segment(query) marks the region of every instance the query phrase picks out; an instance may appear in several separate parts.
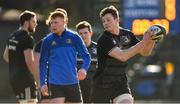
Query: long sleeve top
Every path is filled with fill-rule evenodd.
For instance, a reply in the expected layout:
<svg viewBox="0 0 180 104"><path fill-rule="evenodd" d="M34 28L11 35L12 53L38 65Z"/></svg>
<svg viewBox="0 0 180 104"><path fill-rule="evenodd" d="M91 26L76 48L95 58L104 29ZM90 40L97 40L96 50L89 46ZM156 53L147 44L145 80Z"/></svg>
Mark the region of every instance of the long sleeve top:
<svg viewBox="0 0 180 104"><path fill-rule="evenodd" d="M89 66L91 62L91 57L82 39L77 33L72 31L68 29L65 29L63 33L59 36L58 35L54 33L50 33L49 35L44 38L42 43L40 55L40 79L41 85L45 85L48 80L48 83L59 85L68 85L75 84L79 82L77 78L77 54L80 54L81 58L82 56L83 62L81 68L88 70Z"/></svg>

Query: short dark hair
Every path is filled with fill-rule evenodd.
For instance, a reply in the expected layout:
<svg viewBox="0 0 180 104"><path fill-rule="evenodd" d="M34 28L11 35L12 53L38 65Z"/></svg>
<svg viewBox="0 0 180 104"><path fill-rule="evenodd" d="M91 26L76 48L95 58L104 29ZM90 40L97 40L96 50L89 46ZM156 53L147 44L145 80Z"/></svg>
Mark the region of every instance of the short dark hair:
<svg viewBox="0 0 180 104"><path fill-rule="evenodd" d="M117 9L113 6L112 5L108 7L105 7L105 8L101 10L99 16L100 14L100 18L101 18L105 15L109 13L112 14L113 17L115 18L119 18L119 13Z"/></svg>
<svg viewBox="0 0 180 104"><path fill-rule="evenodd" d="M89 31L92 32L92 28L89 22L85 21L83 21L79 22L76 26L76 30L78 31L79 29L88 28Z"/></svg>
<svg viewBox="0 0 180 104"><path fill-rule="evenodd" d="M32 18L36 16L36 14L35 13L31 11L25 10L25 11L21 13L19 19L21 27L23 25L25 21L28 21Z"/></svg>

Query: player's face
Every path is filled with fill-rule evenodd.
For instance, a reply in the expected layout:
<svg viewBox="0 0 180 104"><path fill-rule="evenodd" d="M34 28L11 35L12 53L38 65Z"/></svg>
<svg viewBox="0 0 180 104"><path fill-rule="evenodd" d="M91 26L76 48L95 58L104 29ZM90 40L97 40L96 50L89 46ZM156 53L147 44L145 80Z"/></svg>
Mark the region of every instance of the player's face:
<svg viewBox="0 0 180 104"><path fill-rule="evenodd" d="M92 31L91 33L87 27L85 28L79 29L78 32L79 34L82 38L86 45L87 47L88 43L89 45L91 41L91 37Z"/></svg>
<svg viewBox="0 0 180 104"><path fill-rule="evenodd" d="M28 31L31 32L35 32L36 26L37 26L37 22L36 17L32 18L31 18L29 22L29 26Z"/></svg>
<svg viewBox="0 0 180 104"><path fill-rule="evenodd" d="M102 20L103 26L106 31L113 32L116 27L119 27L118 21L119 23L118 18L115 18L111 15L113 14L108 13L106 14L102 17Z"/></svg>
<svg viewBox="0 0 180 104"><path fill-rule="evenodd" d="M57 18L52 18L50 21L50 28L51 32L58 34L61 34L64 30L66 26L66 22L64 18L60 17L55 17Z"/></svg>

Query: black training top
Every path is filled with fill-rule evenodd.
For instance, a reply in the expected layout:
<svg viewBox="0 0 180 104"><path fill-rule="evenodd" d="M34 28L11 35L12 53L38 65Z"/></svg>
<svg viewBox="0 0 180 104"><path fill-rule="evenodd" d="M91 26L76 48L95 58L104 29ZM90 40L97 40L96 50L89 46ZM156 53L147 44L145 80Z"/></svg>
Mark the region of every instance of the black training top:
<svg viewBox="0 0 180 104"><path fill-rule="evenodd" d="M33 83L34 83L34 80L32 74L31 74L25 61L24 51L28 49L33 49L34 41L33 37L28 34L29 33L23 30L18 30L14 32L13 32L9 38L8 37L7 43L9 54L9 70L10 78L12 85L16 86L16 85L22 88L29 86Z"/></svg>
<svg viewBox="0 0 180 104"><path fill-rule="evenodd" d="M113 48L118 47L121 49L125 49L129 48L134 45L138 43L139 41L134 35L132 32L126 29L120 28L120 30L119 35L115 35L107 31L103 31L105 32L99 37L97 44L97 48L98 64L97 72L95 76L96 77L103 72L105 68L108 69L110 69L108 73L119 75L117 74L124 74L127 66L127 62L122 62L116 59L109 56L109 52L111 52ZM118 67L118 70L115 70L113 73L113 68L117 69Z"/></svg>
<svg viewBox="0 0 180 104"><path fill-rule="evenodd" d="M34 51L38 53L40 53L42 42L42 38L36 45Z"/></svg>
<svg viewBox="0 0 180 104"><path fill-rule="evenodd" d="M96 69L97 61L97 43L93 41L92 40L90 46L87 47L89 54L90 52L91 58L91 64L88 70L87 77L88 79L93 77L95 73ZM77 68L79 69L82 63L82 58L78 55L77 59L78 67Z"/></svg>
<svg viewBox="0 0 180 104"><path fill-rule="evenodd" d="M97 43L93 41L91 41L91 43L89 47L87 47L89 54L90 52L91 58L92 59L97 59Z"/></svg>

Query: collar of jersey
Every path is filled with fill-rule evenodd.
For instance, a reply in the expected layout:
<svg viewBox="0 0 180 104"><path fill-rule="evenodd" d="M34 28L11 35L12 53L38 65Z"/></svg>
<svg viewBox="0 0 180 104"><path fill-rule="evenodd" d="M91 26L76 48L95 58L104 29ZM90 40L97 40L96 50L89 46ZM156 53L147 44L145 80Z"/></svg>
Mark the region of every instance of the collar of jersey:
<svg viewBox="0 0 180 104"><path fill-rule="evenodd" d="M65 34L67 30L66 31L66 27L60 36L54 33L52 34L58 37L63 37Z"/></svg>

